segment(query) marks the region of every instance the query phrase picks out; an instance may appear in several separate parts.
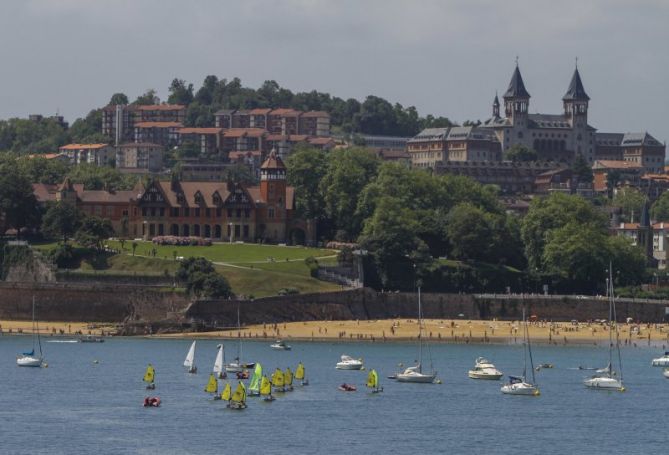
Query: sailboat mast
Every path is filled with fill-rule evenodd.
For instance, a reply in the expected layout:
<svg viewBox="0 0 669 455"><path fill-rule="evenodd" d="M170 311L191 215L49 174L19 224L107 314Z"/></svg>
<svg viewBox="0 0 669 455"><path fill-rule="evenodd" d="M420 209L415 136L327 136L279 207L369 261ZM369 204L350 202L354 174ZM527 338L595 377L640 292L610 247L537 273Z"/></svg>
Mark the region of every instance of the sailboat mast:
<svg viewBox="0 0 669 455"><path fill-rule="evenodd" d="M609 363L608 367L609 369L609 373L612 373L612 359L613 337L613 322L614 316L613 311L613 296L612 269L612 265L610 261L609 270L609 290L608 288L609 296Z"/></svg>
<svg viewBox="0 0 669 455"><path fill-rule="evenodd" d="M421 294L421 289L419 285L417 289L418 291L418 313L419 335L419 372L422 373L422 317Z"/></svg>
<svg viewBox="0 0 669 455"><path fill-rule="evenodd" d="M524 381L526 380L527 362L527 347L526 345L528 340L527 337L527 328L525 311L525 307L523 305L523 310L522 314L523 320L523 330L524 330L523 334L524 340L523 347L524 357L523 380Z"/></svg>
<svg viewBox="0 0 669 455"><path fill-rule="evenodd" d="M615 321L616 337L616 345L618 357L620 372L620 380L622 385L623 377L623 373L622 360L620 348L619 335L617 324L617 317L615 303L615 298L613 288L612 272L611 271L610 280L610 289L611 303L613 319ZM610 266L610 270L612 269Z"/></svg>
<svg viewBox="0 0 669 455"><path fill-rule="evenodd" d="M240 315L240 305L238 302L237 313L237 317L238 339L238 356L237 360L239 365L241 366L242 344L241 338Z"/></svg>

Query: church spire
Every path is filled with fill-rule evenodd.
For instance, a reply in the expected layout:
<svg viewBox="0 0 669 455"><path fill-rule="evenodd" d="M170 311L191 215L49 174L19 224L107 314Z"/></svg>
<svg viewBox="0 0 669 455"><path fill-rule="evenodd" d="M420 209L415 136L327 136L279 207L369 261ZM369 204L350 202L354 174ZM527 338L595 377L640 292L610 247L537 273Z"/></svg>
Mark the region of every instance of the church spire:
<svg viewBox="0 0 669 455"><path fill-rule="evenodd" d="M530 95L527 91L524 85L523 79L519 69L518 63L516 60L516 66L507 90L504 94L504 99L513 98L530 98Z"/></svg>
<svg viewBox="0 0 669 455"><path fill-rule="evenodd" d="M576 67L573 74L572 78L567 91L563 97L563 101L589 101L590 99L585 90L577 67Z"/></svg>
<svg viewBox="0 0 669 455"><path fill-rule="evenodd" d="M497 93L496 91L495 97L493 103L493 117L498 118L499 118L500 106L500 104Z"/></svg>

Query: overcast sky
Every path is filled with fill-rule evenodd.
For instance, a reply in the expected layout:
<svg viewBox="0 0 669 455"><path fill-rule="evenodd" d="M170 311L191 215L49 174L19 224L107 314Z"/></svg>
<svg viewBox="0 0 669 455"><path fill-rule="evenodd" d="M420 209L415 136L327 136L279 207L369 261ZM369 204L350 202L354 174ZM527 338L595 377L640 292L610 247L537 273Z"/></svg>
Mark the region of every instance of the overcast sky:
<svg viewBox="0 0 669 455"><path fill-rule="evenodd" d="M0 118L59 112L71 121L106 103L114 92L125 92L131 99L151 87L165 100L168 84L176 76L199 86L206 75L214 74L221 78L240 77L245 86L258 87L264 80L273 79L294 91L317 89L344 98L377 95L406 106L415 105L421 114L443 115L457 121L488 118L495 91L505 92L517 57L531 99L530 112L561 113L561 98L568 86L576 55L585 87L591 98L590 123L601 131L648 131L661 141L669 140L669 50L669 0L531 0L525 1L441 0L275 0L0 0L0 81Z"/></svg>

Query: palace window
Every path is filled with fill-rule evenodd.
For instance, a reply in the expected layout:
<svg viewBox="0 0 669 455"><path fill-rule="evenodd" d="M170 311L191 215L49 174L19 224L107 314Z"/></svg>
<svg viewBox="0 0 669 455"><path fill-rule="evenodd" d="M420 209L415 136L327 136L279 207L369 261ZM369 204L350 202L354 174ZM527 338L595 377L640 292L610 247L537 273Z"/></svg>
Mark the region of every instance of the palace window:
<svg viewBox="0 0 669 455"><path fill-rule="evenodd" d="M194 209L194 216L196 217L200 217L200 208L198 207Z"/></svg>
<svg viewBox="0 0 669 455"><path fill-rule="evenodd" d="M188 207L184 207L183 210L183 216L187 217L190 216L190 208Z"/></svg>
<svg viewBox="0 0 669 455"><path fill-rule="evenodd" d="M179 209L178 207L175 207L171 208L171 216L174 217L178 217L179 215Z"/></svg>
<svg viewBox="0 0 669 455"><path fill-rule="evenodd" d="M232 209L227 209L227 216L228 218L232 218L233 214L232 216L233 212Z"/></svg>
<svg viewBox="0 0 669 455"><path fill-rule="evenodd" d="M274 208L269 208L268 211L268 216L271 220L272 219L275 217L275 213Z"/></svg>
<svg viewBox="0 0 669 455"><path fill-rule="evenodd" d="M236 209L236 216L237 218L241 218L241 209Z"/></svg>

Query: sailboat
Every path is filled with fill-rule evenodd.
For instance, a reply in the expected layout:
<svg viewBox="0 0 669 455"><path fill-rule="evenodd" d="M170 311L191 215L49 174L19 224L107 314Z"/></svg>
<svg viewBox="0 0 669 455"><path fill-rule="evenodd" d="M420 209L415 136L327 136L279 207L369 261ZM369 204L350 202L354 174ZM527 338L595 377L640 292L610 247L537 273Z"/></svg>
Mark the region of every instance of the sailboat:
<svg viewBox="0 0 669 455"><path fill-rule="evenodd" d="M423 351L422 320L421 291L420 285L418 288L418 315L419 333L418 337L419 341L419 358L418 363L414 366L406 368L404 372L396 374L396 380L400 382L423 383L434 383L437 373L431 364L430 367L430 371L423 371L423 362L422 355Z"/></svg>
<svg viewBox="0 0 669 455"><path fill-rule="evenodd" d="M262 377L260 389L260 395L263 397L264 401L274 401L275 399L272 395L272 385L270 381L267 377L268 376L263 375Z"/></svg>
<svg viewBox="0 0 669 455"><path fill-rule="evenodd" d="M273 387L275 391L281 392L285 392L285 379L284 374L278 367L272 375L271 382Z"/></svg>
<svg viewBox="0 0 669 455"><path fill-rule="evenodd" d="M528 324L525 317L525 310L523 307L524 339L523 347L524 353L524 367L522 376L509 376L509 382L501 387L501 392L505 394L518 395L539 396L540 392L536 384L535 372L531 350L529 335ZM530 369L532 377L532 382L527 382L527 359L529 355Z"/></svg>
<svg viewBox="0 0 669 455"><path fill-rule="evenodd" d="M607 290L609 297L609 360L608 365L604 368L596 371L595 375L584 380L584 385L589 388L595 389L616 390L622 392L626 390L623 384L622 363L615 306L615 299L613 287L613 277L611 263L609 269L609 277L607 285ZM615 329L616 338L615 342L617 351L618 361L620 368L620 376L613 370L613 332Z"/></svg>
<svg viewBox="0 0 669 455"><path fill-rule="evenodd" d="M187 354L186 358L184 362L184 366L188 368L188 373L189 373L193 374L197 372L197 368L195 365L194 361L195 353L196 341L193 341Z"/></svg>
<svg viewBox="0 0 669 455"><path fill-rule="evenodd" d="M150 390L155 389L155 370L153 366L149 363L145 372L143 379L144 382L147 383L146 389Z"/></svg>
<svg viewBox="0 0 669 455"><path fill-rule="evenodd" d="M309 383L305 376L305 368L302 362L299 362L296 369L294 377L297 380L301 381L301 385L304 386L308 385Z"/></svg>
<svg viewBox="0 0 669 455"><path fill-rule="evenodd" d="M248 389L248 396L259 396L260 394L261 380L263 376L262 373L262 367L260 363L256 363L253 375L251 378L250 383Z"/></svg>
<svg viewBox="0 0 669 455"><path fill-rule="evenodd" d="M218 350L213 369L213 373L215 374L217 378L222 379L226 378L224 367L224 346L221 344L218 345Z"/></svg>
<svg viewBox="0 0 669 455"><path fill-rule="evenodd" d="M232 391L231 386L230 384L226 382L222 392L221 391L220 399L226 401L230 402L232 395Z"/></svg>
<svg viewBox="0 0 669 455"><path fill-rule="evenodd" d="M211 373L207 384L204 390L204 391L208 393L213 394L213 399L216 400L220 400L221 398L219 394L218 396L218 381L215 374Z"/></svg>
<svg viewBox="0 0 669 455"><path fill-rule="evenodd" d="M376 370L372 369L368 374L368 376L366 385L369 389L370 388L372 393L378 393L383 391L383 387L379 387L379 378L377 373Z"/></svg>
<svg viewBox="0 0 669 455"><path fill-rule="evenodd" d="M242 355L242 339L240 333L240 309L238 304L237 313L237 318L238 340L238 351L237 356L234 361L226 365L225 368L227 372L237 373L241 373L245 369L255 368L255 363L244 363L241 361Z"/></svg>
<svg viewBox="0 0 669 455"><path fill-rule="evenodd" d="M293 391L293 374L290 368L291 367L287 367L284 373L284 383L286 391Z"/></svg>
<svg viewBox="0 0 669 455"><path fill-rule="evenodd" d="M243 383L240 380L229 402L228 407L232 409L239 410L243 409L247 407L246 402L246 389Z"/></svg>
<svg viewBox="0 0 669 455"><path fill-rule="evenodd" d="M44 362L38 323L36 319L36 310L35 298L33 295L32 308L32 350L29 352L25 352L18 356L16 361L18 366L23 367L36 367L47 366ZM38 350L39 348L39 356L35 355L35 345L37 340Z"/></svg>

